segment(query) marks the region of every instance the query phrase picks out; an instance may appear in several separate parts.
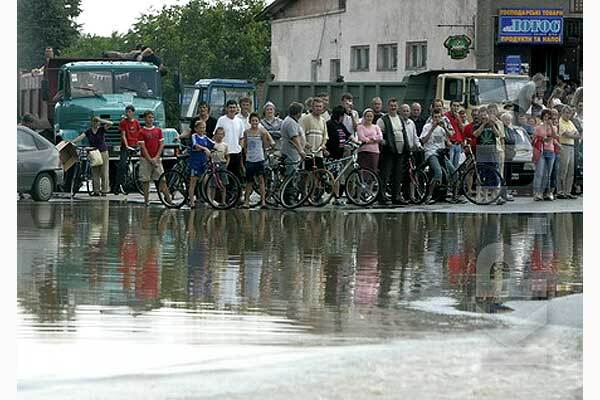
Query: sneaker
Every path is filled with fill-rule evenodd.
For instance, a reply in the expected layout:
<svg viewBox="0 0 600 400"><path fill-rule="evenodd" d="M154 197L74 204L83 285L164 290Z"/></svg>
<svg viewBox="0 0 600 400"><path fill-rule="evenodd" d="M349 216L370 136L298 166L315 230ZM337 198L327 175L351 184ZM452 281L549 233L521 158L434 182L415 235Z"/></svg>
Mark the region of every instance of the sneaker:
<svg viewBox="0 0 600 400"><path fill-rule="evenodd" d="M552 201L554 201L555 200L553 194L551 193L549 193L547 197L547 200Z"/></svg>
<svg viewBox="0 0 600 400"><path fill-rule="evenodd" d="M571 194L567 194L566 197L569 199L578 199L578 196L576 195Z"/></svg>
<svg viewBox="0 0 600 400"><path fill-rule="evenodd" d="M534 201L543 201L543 197L539 194L535 194L533 198Z"/></svg>
<svg viewBox="0 0 600 400"><path fill-rule="evenodd" d="M506 199L505 201L501 196L496 202L497 205L502 205L506 203Z"/></svg>
<svg viewBox="0 0 600 400"><path fill-rule="evenodd" d="M506 201L511 202L515 201L515 199L513 195L509 194L507 194L504 198Z"/></svg>
<svg viewBox="0 0 600 400"><path fill-rule="evenodd" d="M336 198L332 204L335 206L345 206L346 204L346 203L343 199L337 198L337 200Z"/></svg>
<svg viewBox="0 0 600 400"><path fill-rule="evenodd" d="M211 200L210 203L213 207L218 208L219 206L219 202L218 204L215 200Z"/></svg>

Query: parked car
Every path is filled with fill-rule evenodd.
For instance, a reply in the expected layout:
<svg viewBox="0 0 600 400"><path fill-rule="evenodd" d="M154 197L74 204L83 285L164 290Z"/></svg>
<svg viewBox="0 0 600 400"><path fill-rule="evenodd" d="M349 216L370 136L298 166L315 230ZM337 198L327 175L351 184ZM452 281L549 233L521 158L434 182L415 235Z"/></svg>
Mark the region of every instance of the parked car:
<svg viewBox="0 0 600 400"><path fill-rule="evenodd" d="M37 201L48 201L56 187L63 184L63 169L60 159L59 152L52 143L34 131L24 126L17 126L17 193L30 193L33 199Z"/></svg>
<svg viewBox="0 0 600 400"><path fill-rule="evenodd" d="M535 170L535 166L532 161L533 155L533 148L529 137L525 130L518 126L514 126L517 133L515 140L515 155L511 162L507 162L509 166L510 175L505 177L506 180L510 189L526 192L530 191L532 188L533 179Z"/></svg>

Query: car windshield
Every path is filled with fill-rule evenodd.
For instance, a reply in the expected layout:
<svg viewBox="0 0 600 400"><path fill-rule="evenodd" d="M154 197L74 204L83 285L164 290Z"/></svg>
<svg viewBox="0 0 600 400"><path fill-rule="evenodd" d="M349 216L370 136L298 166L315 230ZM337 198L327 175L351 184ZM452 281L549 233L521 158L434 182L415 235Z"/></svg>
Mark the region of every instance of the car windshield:
<svg viewBox="0 0 600 400"><path fill-rule="evenodd" d="M92 97L92 96L101 97L106 94L112 94L131 93L137 96L144 97L156 97L160 96L159 89L158 73L153 70L140 70L138 71L118 72L113 74L113 71L73 71L69 73L69 78L71 98Z"/></svg>
<svg viewBox="0 0 600 400"><path fill-rule="evenodd" d="M503 79L499 78L478 78L477 81L479 88L479 98L480 104L498 103L502 103L508 101L507 94L505 84Z"/></svg>

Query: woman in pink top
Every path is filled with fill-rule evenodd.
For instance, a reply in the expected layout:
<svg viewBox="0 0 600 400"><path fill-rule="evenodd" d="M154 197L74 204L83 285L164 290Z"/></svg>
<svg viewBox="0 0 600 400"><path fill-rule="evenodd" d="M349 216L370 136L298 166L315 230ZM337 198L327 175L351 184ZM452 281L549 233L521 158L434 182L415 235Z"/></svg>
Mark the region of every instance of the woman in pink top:
<svg viewBox="0 0 600 400"><path fill-rule="evenodd" d="M379 144L383 138L382 133L378 125L373 124L374 112L371 108L366 108L363 113L363 122L357 128L358 140L364 144L358 149L358 164L363 168L369 169L377 173L378 169L379 153Z"/></svg>
<svg viewBox="0 0 600 400"><path fill-rule="evenodd" d="M555 146L559 146L551 121L552 113L549 109L544 109L541 114L542 124L535 127L535 136L543 139L543 151L536 165L534 180L533 185L534 201L547 200L554 200L552 193L551 182L551 173L553 169L553 165L555 160Z"/></svg>

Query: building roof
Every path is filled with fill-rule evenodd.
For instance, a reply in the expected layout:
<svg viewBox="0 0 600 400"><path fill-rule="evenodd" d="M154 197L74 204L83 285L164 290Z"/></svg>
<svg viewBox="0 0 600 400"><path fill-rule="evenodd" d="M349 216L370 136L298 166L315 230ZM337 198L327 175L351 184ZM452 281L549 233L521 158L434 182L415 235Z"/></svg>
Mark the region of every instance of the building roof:
<svg viewBox="0 0 600 400"><path fill-rule="evenodd" d="M272 18L276 14L297 0L275 0L260 13L256 17L257 20L264 20Z"/></svg>

